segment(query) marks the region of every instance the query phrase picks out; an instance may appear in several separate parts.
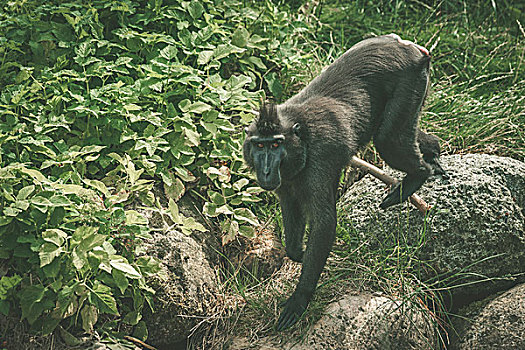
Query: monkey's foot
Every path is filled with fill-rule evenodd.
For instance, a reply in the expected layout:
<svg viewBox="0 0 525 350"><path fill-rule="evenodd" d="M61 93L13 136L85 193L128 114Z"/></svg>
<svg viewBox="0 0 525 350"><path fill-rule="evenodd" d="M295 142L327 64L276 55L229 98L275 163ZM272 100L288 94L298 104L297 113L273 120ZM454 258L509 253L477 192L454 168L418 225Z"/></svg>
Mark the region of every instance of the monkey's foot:
<svg viewBox="0 0 525 350"><path fill-rule="evenodd" d="M433 163L430 163L430 165L432 169L433 175L437 175L441 176L444 179L448 179L450 178L447 172L443 169L441 165L438 161L434 161Z"/></svg>
<svg viewBox="0 0 525 350"><path fill-rule="evenodd" d="M399 183L395 185L395 186L387 196L385 197L380 205L380 209L385 209L393 205L395 205L403 202L408 199L408 197L412 194L408 194L404 193L405 192L404 190L401 194L401 187L402 189L401 183Z"/></svg>
<svg viewBox="0 0 525 350"><path fill-rule="evenodd" d="M379 208L385 209L393 205L401 203L405 201L415 192L422 186L430 174L431 170L429 166L428 168L424 168L429 171L422 176L412 175L406 175L402 182L396 184L388 195L384 199Z"/></svg>
<svg viewBox="0 0 525 350"><path fill-rule="evenodd" d="M308 304L307 298L294 294L283 304L284 308L281 313L276 326L276 331L281 331L292 326L299 320L306 309Z"/></svg>

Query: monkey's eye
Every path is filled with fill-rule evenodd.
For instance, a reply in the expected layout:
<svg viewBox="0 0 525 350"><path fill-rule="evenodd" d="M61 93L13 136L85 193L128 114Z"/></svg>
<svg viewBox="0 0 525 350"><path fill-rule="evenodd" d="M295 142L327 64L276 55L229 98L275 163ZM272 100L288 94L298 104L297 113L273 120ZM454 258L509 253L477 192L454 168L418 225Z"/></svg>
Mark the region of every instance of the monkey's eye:
<svg viewBox="0 0 525 350"><path fill-rule="evenodd" d="M272 148L276 148L279 147L279 143L276 142L272 144Z"/></svg>
<svg viewBox="0 0 525 350"><path fill-rule="evenodd" d="M258 148L262 148L265 146L261 143L257 143L256 145Z"/></svg>

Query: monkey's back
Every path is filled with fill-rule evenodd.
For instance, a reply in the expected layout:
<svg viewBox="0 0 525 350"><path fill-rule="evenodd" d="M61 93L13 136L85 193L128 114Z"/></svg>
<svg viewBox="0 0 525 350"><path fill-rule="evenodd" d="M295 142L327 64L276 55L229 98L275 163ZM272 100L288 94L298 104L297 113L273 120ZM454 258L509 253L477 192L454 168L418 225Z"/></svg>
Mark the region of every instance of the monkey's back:
<svg viewBox="0 0 525 350"><path fill-rule="evenodd" d="M401 77L409 76L409 80L414 79L428 80L430 57L428 50L414 43L403 40L394 34L365 39L353 46L326 68L299 93L284 103L283 107L287 105L301 105L310 110L321 101L327 109L333 108L344 112L332 114L338 116L337 120L326 119L324 123L331 131L336 133L335 137L339 138L353 151L369 142L375 130L381 122L381 117L387 100L391 98L400 81L407 81ZM304 118L320 118L306 113ZM312 130L312 137L315 137L316 131ZM322 137L327 133L322 132L318 134ZM312 125L319 125L319 122L312 122ZM355 135L359 136L356 140Z"/></svg>
<svg viewBox="0 0 525 350"><path fill-rule="evenodd" d="M331 97L344 102L353 103L358 94L352 93L357 89L364 89L368 92L372 92L372 96L377 95L377 91L388 93L392 88L391 83L393 75L404 74L408 72L418 72L422 70L428 70L430 60L430 56L427 50L417 44L400 39L395 33L363 40L353 46L331 64L323 69L320 75L313 80L300 92L286 102L292 104L303 103L313 97L320 96Z"/></svg>

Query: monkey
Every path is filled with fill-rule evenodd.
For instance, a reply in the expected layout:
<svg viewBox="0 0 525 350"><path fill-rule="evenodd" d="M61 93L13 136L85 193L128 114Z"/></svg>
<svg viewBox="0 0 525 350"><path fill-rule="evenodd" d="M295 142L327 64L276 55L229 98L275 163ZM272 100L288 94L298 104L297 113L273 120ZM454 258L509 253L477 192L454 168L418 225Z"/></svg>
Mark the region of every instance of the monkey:
<svg viewBox="0 0 525 350"><path fill-rule="evenodd" d="M262 103L258 117L245 129L246 137L243 146L243 156L248 167L254 171L259 186L265 190L275 192L279 199L282 213L286 254L291 260L302 263L302 270L294 292L283 304L283 309L275 326L279 332L297 323L308 306L335 239L336 221L336 195L341 172L352 157L372 139L378 152L387 164L406 173L402 181L392 188L379 206L384 209L404 201L420 187L432 173L445 173L439 162L440 145L437 137L425 133L418 128L419 115L429 86L430 54L425 48L391 34L363 40L352 47L325 69L302 90L282 104ZM306 248L303 252L303 240L307 223L309 230Z"/></svg>

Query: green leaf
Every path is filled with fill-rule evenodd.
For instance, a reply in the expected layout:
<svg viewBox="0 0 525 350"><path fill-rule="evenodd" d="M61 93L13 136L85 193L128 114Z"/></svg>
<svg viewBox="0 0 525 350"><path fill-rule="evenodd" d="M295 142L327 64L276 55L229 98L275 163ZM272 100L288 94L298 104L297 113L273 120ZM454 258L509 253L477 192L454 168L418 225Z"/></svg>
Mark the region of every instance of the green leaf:
<svg viewBox="0 0 525 350"><path fill-rule="evenodd" d="M200 134L197 132L187 128L182 128L187 139L192 146L198 146L200 143Z"/></svg>
<svg viewBox="0 0 525 350"><path fill-rule="evenodd" d="M217 192L212 191L208 191L208 195L211 200L215 205L220 206L225 204L226 202L226 200L223 195Z"/></svg>
<svg viewBox="0 0 525 350"><path fill-rule="evenodd" d="M219 213L217 213L217 205L214 204L209 202L206 202L203 207L203 214L209 217L215 217L219 215Z"/></svg>
<svg viewBox="0 0 525 350"><path fill-rule="evenodd" d="M183 223L182 229L184 234L190 234L192 230L193 231L197 231L204 232L208 231L203 225L198 222L192 217L187 217L182 219Z"/></svg>
<svg viewBox="0 0 525 350"><path fill-rule="evenodd" d="M13 207L6 207L5 209L4 207L3 214L6 216L13 217L17 217L22 211L21 209Z"/></svg>
<svg viewBox="0 0 525 350"><path fill-rule="evenodd" d="M0 298L0 313L4 315L4 316L8 316L9 314L10 307L10 303L6 300L1 300Z"/></svg>
<svg viewBox="0 0 525 350"><path fill-rule="evenodd" d="M126 224L129 225L148 225L148 220L145 216L134 210L126 210L125 212L126 220Z"/></svg>
<svg viewBox="0 0 525 350"><path fill-rule="evenodd" d="M3 226L8 224L12 221L12 217L6 217L0 216L0 226Z"/></svg>
<svg viewBox="0 0 525 350"><path fill-rule="evenodd" d="M233 34L231 42L234 45L241 48L245 48L247 45L249 39L250 33L246 29L241 27L236 29Z"/></svg>
<svg viewBox="0 0 525 350"><path fill-rule="evenodd" d="M117 269L112 269L111 273L114 281L117 286L121 292L123 295L129 285L129 280L128 280L123 272Z"/></svg>
<svg viewBox="0 0 525 350"><path fill-rule="evenodd" d="M133 279L137 279L142 277L142 276L134 267L129 264L127 260L123 257L117 256L115 256L115 258L111 260L110 259L110 264L113 268L118 270L124 273L126 277Z"/></svg>
<svg viewBox="0 0 525 350"><path fill-rule="evenodd" d="M49 183L48 179L39 171L34 169L28 169L24 167L21 167L19 170L20 172L30 176L31 177L37 182L40 183Z"/></svg>
<svg viewBox="0 0 525 350"><path fill-rule="evenodd" d="M36 196L31 199L31 204L38 206L53 206L49 199L46 198L41 196Z"/></svg>
<svg viewBox="0 0 525 350"><path fill-rule="evenodd" d="M86 333L92 333L93 331L94 326L96 323L98 319L98 313L97 308L93 305L86 304L82 309L80 313L82 320L82 327Z"/></svg>
<svg viewBox="0 0 525 350"><path fill-rule="evenodd" d="M170 217L175 224L182 224L182 218L179 212L179 210L178 206L175 201L171 198L170 197L168 205L169 213Z"/></svg>
<svg viewBox="0 0 525 350"><path fill-rule="evenodd" d="M35 190L35 186L34 185L30 185L25 187L24 187L19 191L17 196L17 200L24 200Z"/></svg>
<svg viewBox="0 0 525 350"><path fill-rule="evenodd" d="M235 219L239 220L239 221L248 223L254 226L258 226L259 224L257 218L249 209L245 208L236 208L233 215Z"/></svg>
<svg viewBox="0 0 525 350"><path fill-rule="evenodd" d="M71 254L72 261L73 265L76 269L80 271L84 266L87 262L87 260L85 257L85 253L78 253L77 251L73 251Z"/></svg>
<svg viewBox="0 0 525 350"><path fill-rule="evenodd" d="M42 233L42 238L46 241L52 243L53 243L57 246L62 246L65 241L66 237L67 239L67 234L63 231L59 229L48 229Z"/></svg>
<svg viewBox="0 0 525 350"><path fill-rule="evenodd" d="M235 191L239 191L245 186L248 184L249 184L249 180L247 178L243 178L233 183L233 186L232 186Z"/></svg>
<svg viewBox="0 0 525 350"><path fill-rule="evenodd" d="M193 19L197 19L201 17L204 12L204 8L200 2L201 1L191 1L188 6L188 11L189 13Z"/></svg>
<svg viewBox="0 0 525 350"><path fill-rule="evenodd" d="M116 302L111 292L111 288L97 281L96 285L94 286L89 294L89 301L103 313L107 313L115 315L119 315Z"/></svg>
<svg viewBox="0 0 525 350"><path fill-rule="evenodd" d="M160 263L158 259L155 258L150 256L142 256L137 259L136 264L140 269L141 273L146 276L149 276L157 273L162 270L161 269Z"/></svg>
<svg viewBox="0 0 525 350"><path fill-rule="evenodd" d="M142 316L142 314L138 311L134 310L125 315L124 319L123 317L123 322L132 325L137 325L140 320L141 320Z"/></svg>
<svg viewBox="0 0 525 350"><path fill-rule="evenodd" d="M201 114L212 109L212 108L210 105L200 101L196 101L188 107L188 112L191 112L197 114Z"/></svg>
<svg viewBox="0 0 525 350"><path fill-rule="evenodd" d="M244 48L240 48L231 44L222 44L217 46L214 50L214 59L219 60L230 55L234 53L241 53L245 51L245 49Z"/></svg>
<svg viewBox="0 0 525 350"><path fill-rule="evenodd" d="M278 77L277 73L273 72L270 73L265 76L266 83L267 81L268 88L274 97L278 100L280 100L282 96L283 89Z"/></svg>
<svg viewBox="0 0 525 350"><path fill-rule="evenodd" d="M62 195L54 195L48 200L50 201L52 206L55 207L66 207L71 205L71 201L66 197Z"/></svg>
<svg viewBox="0 0 525 350"><path fill-rule="evenodd" d="M15 207L22 210L23 211L28 209L29 205L29 201L25 200L16 200L18 201L14 203Z"/></svg>
<svg viewBox="0 0 525 350"><path fill-rule="evenodd" d="M3 276L0 280L0 300L5 300L7 297L7 293L21 282L22 278L17 274L12 275L14 276Z"/></svg>
<svg viewBox="0 0 525 350"><path fill-rule="evenodd" d="M172 200L177 201L185 194L185 187L183 182L177 177L173 177L172 181L170 178L171 184L169 185L165 184L164 188L166 196L170 199L174 199Z"/></svg>
<svg viewBox="0 0 525 350"><path fill-rule="evenodd" d="M69 184L53 184L53 187L60 190L65 194L74 194L80 196L89 196L93 194L93 191L90 190L83 187L79 185Z"/></svg>
<svg viewBox="0 0 525 350"><path fill-rule="evenodd" d="M40 246L39 253L40 263L40 267L43 267L51 263L54 259L60 255L63 251L62 247L57 247L55 244L46 242Z"/></svg>
<svg viewBox="0 0 525 350"><path fill-rule="evenodd" d="M75 347L81 344L83 342L74 336L69 332L63 328L61 327L58 328L60 336L62 339L68 346Z"/></svg>
<svg viewBox="0 0 525 350"><path fill-rule="evenodd" d="M175 45L168 45L167 46L163 48L160 52L160 56L164 58L169 61L178 61L177 57L178 51Z"/></svg>
<svg viewBox="0 0 525 350"><path fill-rule="evenodd" d="M211 167L207 168L206 172L207 176L211 179L215 179L218 178L220 182L229 182L231 178L231 176L229 168L225 166L223 166L219 169L215 168L216 167Z"/></svg>
<svg viewBox="0 0 525 350"><path fill-rule="evenodd" d="M251 56L248 59L248 61L252 63L258 68L261 70L267 70L267 68L266 66L259 57Z"/></svg>
<svg viewBox="0 0 525 350"><path fill-rule="evenodd" d="M239 228L239 233L243 236L247 238L251 239L255 237L255 229L253 226L241 225Z"/></svg>
<svg viewBox="0 0 525 350"><path fill-rule="evenodd" d="M39 304L42 300L47 289L44 286L36 284L38 285L33 285L25 286L19 293L21 309L22 309L22 319L27 319L30 324L34 323L34 322L42 313L44 309Z"/></svg>
<svg viewBox="0 0 525 350"><path fill-rule="evenodd" d="M146 324L144 321L140 321L134 329L133 336L144 341L147 340L148 336L148 332Z"/></svg>
<svg viewBox="0 0 525 350"><path fill-rule="evenodd" d="M222 236L222 244L223 246L234 240L235 238L239 233L239 225L237 221L233 220L232 221L228 221L228 222L225 226L226 234Z"/></svg>
<svg viewBox="0 0 525 350"><path fill-rule="evenodd" d="M96 189L100 192L104 194L105 196L109 196L110 195L109 191L104 183L100 181L96 180L84 179L83 181L89 186Z"/></svg>
<svg viewBox="0 0 525 350"><path fill-rule="evenodd" d="M197 60L197 64L201 65L205 65L206 64L212 59L214 52L215 51L209 50L204 50L199 52Z"/></svg>

